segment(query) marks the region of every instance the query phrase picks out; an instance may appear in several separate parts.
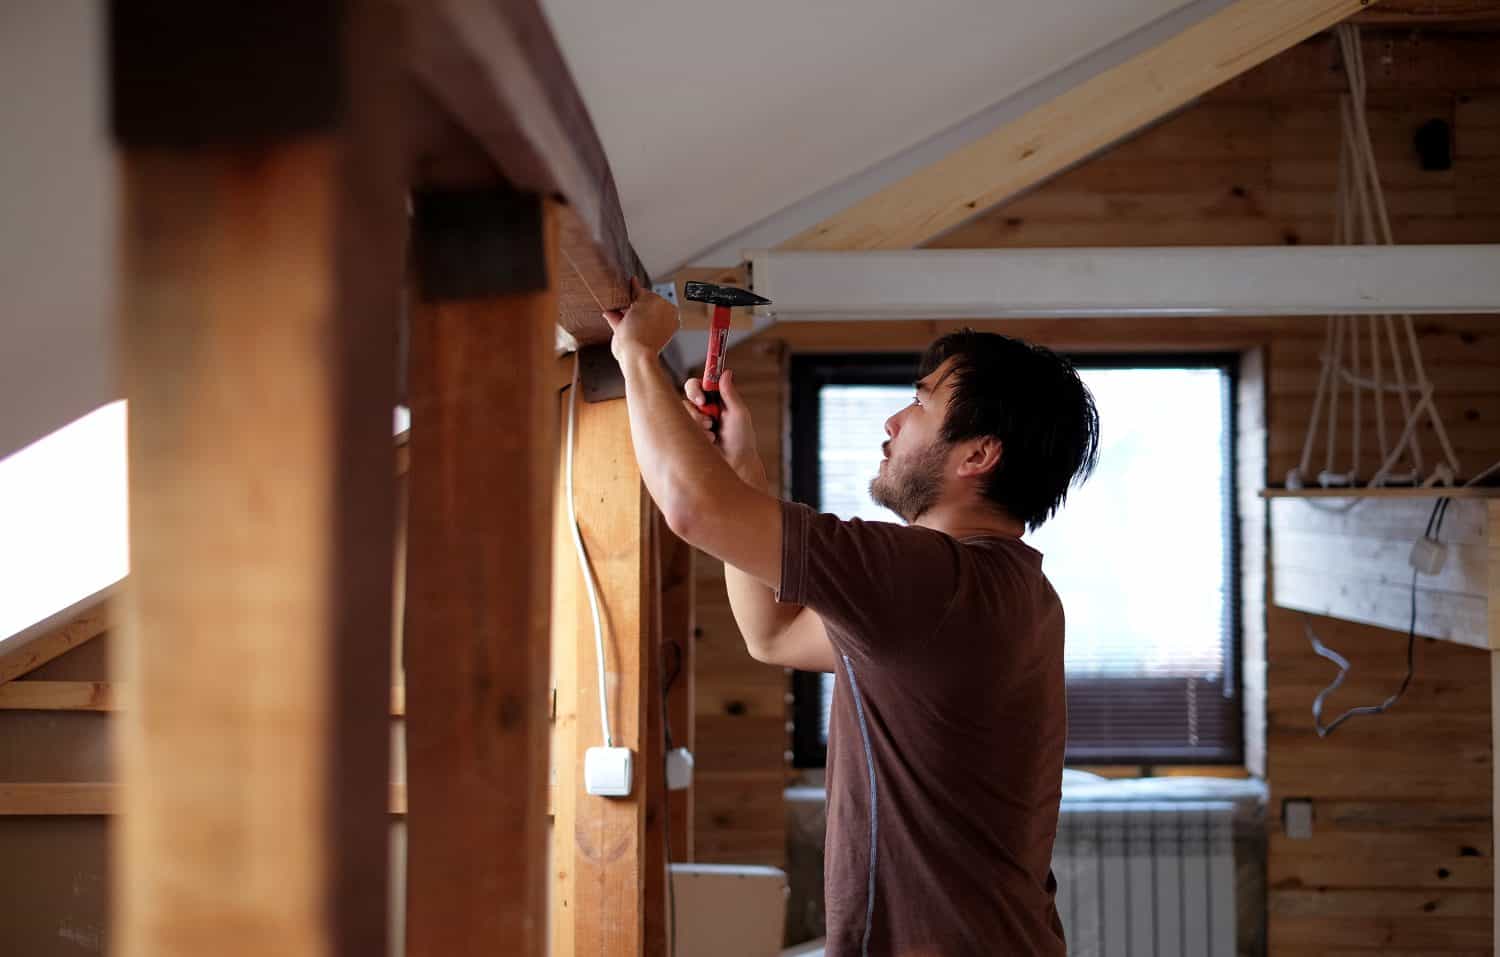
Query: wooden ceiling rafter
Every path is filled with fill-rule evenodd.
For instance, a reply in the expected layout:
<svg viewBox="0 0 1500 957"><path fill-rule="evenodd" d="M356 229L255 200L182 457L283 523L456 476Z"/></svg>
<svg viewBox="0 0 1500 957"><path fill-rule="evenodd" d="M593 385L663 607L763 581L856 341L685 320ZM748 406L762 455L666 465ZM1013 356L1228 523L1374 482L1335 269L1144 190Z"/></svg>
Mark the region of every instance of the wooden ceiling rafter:
<svg viewBox="0 0 1500 957"><path fill-rule="evenodd" d="M0 643L0 686L25 675L108 631L112 622L110 588L94 594Z"/></svg>
<svg viewBox="0 0 1500 957"><path fill-rule="evenodd" d="M779 248L805 250L903 249L916 247L1036 185L1178 109L1200 95L1369 6L1369 0L1237 0L1233 4L1149 50L1101 74L847 208L785 242Z"/></svg>

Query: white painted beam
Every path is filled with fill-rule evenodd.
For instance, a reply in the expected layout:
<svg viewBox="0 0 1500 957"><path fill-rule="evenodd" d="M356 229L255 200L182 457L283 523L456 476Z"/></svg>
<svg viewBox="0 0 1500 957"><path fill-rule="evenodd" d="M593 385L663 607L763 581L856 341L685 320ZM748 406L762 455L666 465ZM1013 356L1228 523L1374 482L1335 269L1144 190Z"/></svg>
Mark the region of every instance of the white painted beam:
<svg viewBox="0 0 1500 957"><path fill-rule="evenodd" d="M750 252L753 289L774 302L757 313L780 321L959 318L1197 315L1249 316L1500 313L1500 245L1424 246L1176 247L1156 248L976 250L926 250L839 252L761 250Z"/></svg>

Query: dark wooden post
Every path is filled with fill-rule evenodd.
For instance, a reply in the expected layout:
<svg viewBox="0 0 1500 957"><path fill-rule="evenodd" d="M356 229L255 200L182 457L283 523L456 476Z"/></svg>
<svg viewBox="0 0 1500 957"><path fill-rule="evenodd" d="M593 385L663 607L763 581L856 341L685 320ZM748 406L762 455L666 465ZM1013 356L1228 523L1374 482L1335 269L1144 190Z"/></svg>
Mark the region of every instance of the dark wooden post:
<svg viewBox="0 0 1500 957"><path fill-rule="evenodd" d="M123 793L114 823L113 952L125 955L365 955L385 953L393 492L391 428L404 223L400 116L394 110L400 36L384 4L273 1L229 7L178 0L110 5L111 108L121 195L119 331L129 418L131 570L113 662L122 692L116 750Z"/></svg>
<svg viewBox="0 0 1500 957"><path fill-rule="evenodd" d="M415 957L494 953L541 955L546 949L546 789L551 523L557 394L553 379L556 312L556 206L538 196L491 188L419 194L413 244L418 300L413 306L409 384L412 416L407 568L408 954Z"/></svg>

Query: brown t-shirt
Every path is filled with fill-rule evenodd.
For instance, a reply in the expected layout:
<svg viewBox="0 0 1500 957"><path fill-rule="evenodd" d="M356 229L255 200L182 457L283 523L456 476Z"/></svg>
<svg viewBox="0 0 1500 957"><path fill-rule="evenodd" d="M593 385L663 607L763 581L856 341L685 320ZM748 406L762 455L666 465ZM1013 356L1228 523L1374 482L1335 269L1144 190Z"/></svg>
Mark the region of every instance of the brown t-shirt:
<svg viewBox="0 0 1500 957"><path fill-rule="evenodd" d="M839 518L786 502L780 601L810 607L822 618L838 659L828 741L825 888L828 956L1066 955L1050 863L1056 833L1066 735L1062 605L1041 570L1041 554L1017 539L996 536L957 540L931 529Z"/></svg>

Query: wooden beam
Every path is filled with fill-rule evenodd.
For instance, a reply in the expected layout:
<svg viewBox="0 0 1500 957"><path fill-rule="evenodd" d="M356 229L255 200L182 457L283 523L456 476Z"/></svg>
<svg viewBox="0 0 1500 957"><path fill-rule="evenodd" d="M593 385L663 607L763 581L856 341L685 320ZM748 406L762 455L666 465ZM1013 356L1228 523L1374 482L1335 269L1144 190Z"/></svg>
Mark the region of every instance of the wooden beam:
<svg viewBox="0 0 1500 957"><path fill-rule="evenodd" d="M633 450L624 399L593 404L580 401L577 407L574 498L582 535L599 589L605 627L605 667L614 744L632 749L636 771L629 798L605 798L585 794L581 771L586 749L602 744L594 632L584 585L573 550L571 533L560 505L556 535L558 585L554 624L556 639L574 647L553 657L558 690L557 741L573 748L555 755L558 786L554 807L553 953L640 955L645 935L643 884L646 834L645 821L647 777L662 773L645 765L646 685L651 659L651 576L648 570L650 505L643 488Z"/></svg>
<svg viewBox="0 0 1500 957"><path fill-rule="evenodd" d="M1237 0L1233 4L1157 46L1093 78L976 141L927 166L792 238L781 248L837 250L909 248L919 246L969 218L1041 182L1180 107L1196 97L1367 6L1369 0Z"/></svg>
<svg viewBox="0 0 1500 957"><path fill-rule="evenodd" d="M643 955L671 954L667 885L669 863L666 851L669 823L666 813L665 750L665 705L662 648L663 628L661 594L661 518L653 505L647 520L648 552L646 593L650 596L650 625L646 656L642 661L644 693L644 729L640 758L643 767L640 778L644 785L645 817L642 856L643 878Z"/></svg>
<svg viewBox="0 0 1500 957"><path fill-rule="evenodd" d="M668 724L674 746L693 750L695 746L695 620L694 549L672 533L658 513L656 525L660 543L662 650L665 671ZM693 860L694 788L670 792L667 797L670 820L670 841L673 861L688 862Z"/></svg>
<svg viewBox="0 0 1500 957"><path fill-rule="evenodd" d="M112 623L111 606L108 600L97 595L83 601L81 611L70 610L52 618L37 627L7 639L0 647L0 686L34 670L107 631Z"/></svg>
<svg viewBox="0 0 1500 957"><path fill-rule="evenodd" d="M405 216L396 73L388 52L400 46L399 27L384 3L275 0L231 11L181 0L111 5L110 77L120 203L118 315L124 391L129 403L130 573L111 670L123 686L115 741L121 788L113 834L112 951L126 956L380 954L386 951L388 718L393 492L391 432Z"/></svg>
<svg viewBox="0 0 1500 957"><path fill-rule="evenodd" d="M1378 6L1355 17L1354 22L1371 26L1392 27L1424 27L1458 25L1479 25L1500 23L1500 3L1495 0L1382 0Z"/></svg>
<svg viewBox="0 0 1500 957"><path fill-rule="evenodd" d="M628 278L648 279L630 243L608 161L546 19L535 0L461 0L446 4L405 3L413 34L409 50L411 68L421 86L485 149L513 188L563 198L568 205L557 214L560 234L559 325L582 344L607 340L610 332L599 311L628 304Z"/></svg>
<svg viewBox="0 0 1500 957"><path fill-rule="evenodd" d="M27 680L12 682L0 687L0 710L81 711L115 711L123 691L119 683L95 681L52 681ZM391 689L390 715L399 717L405 714L405 695L403 686L397 685Z"/></svg>
<svg viewBox="0 0 1500 957"><path fill-rule="evenodd" d="M756 291L774 302L756 309L781 321L1020 317L1301 316L1404 314L1490 314L1500 310L1500 245L1286 246L874 250L857 252L767 250L751 253Z"/></svg>
<svg viewBox="0 0 1500 957"><path fill-rule="evenodd" d="M11 816L104 816L118 813L118 788L111 783L44 782L40 783L0 782L0 817Z"/></svg>
<svg viewBox="0 0 1500 957"><path fill-rule="evenodd" d="M109 682L81 681L43 681L30 680L11 682L0 687L0 710L87 711L112 711L116 709L117 686Z"/></svg>
<svg viewBox="0 0 1500 957"><path fill-rule="evenodd" d="M0 816L111 816L119 813L120 789L116 784L109 782L0 782ZM406 788L401 783L392 783L388 790L388 809L390 814L402 815L406 814Z"/></svg>
<svg viewBox="0 0 1500 957"><path fill-rule="evenodd" d="M407 558L406 641L407 745L409 786L407 952L413 956L492 952L540 955L546 950L545 841L552 470L556 423L552 372L556 308L558 205L540 196L495 189L418 194L413 248L421 299L413 308L409 379L412 419Z"/></svg>

